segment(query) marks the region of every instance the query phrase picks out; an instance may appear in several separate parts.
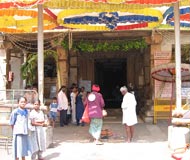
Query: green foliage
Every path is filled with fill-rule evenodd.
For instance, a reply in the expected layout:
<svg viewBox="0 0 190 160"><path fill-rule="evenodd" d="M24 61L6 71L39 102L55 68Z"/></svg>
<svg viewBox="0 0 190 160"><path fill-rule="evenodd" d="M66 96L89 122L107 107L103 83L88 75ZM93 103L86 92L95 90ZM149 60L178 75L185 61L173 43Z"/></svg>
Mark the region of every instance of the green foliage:
<svg viewBox="0 0 190 160"><path fill-rule="evenodd" d="M21 72L22 78L23 80L27 80L27 84L30 85L32 85L35 80L35 77L37 76L35 76L37 72L37 54L30 54L28 57L26 62L22 64L21 68Z"/></svg>
<svg viewBox="0 0 190 160"><path fill-rule="evenodd" d="M128 41L124 40L112 41L104 41L100 42L88 41L83 40L79 41L73 43L72 49L76 51L87 53L100 52L106 52L113 51L111 52L118 51L122 51L126 52L132 49L142 49L147 47L147 45L144 39L140 39L142 40L132 40ZM66 49L68 49L68 43L65 39L62 43L62 46Z"/></svg>
<svg viewBox="0 0 190 160"><path fill-rule="evenodd" d="M181 59L182 63L190 63L190 45L188 44L184 45L182 45L181 50L182 54Z"/></svg>
<svg viewBox="0 0 190 160"><path fill-rule="evenodd" d="M65 40L61 42L61 46L66 49L69 49L69 46L68 41Z"/></svg>
<svg viewBox="0 0 190 160"><path fill-rule="evenodd" d="M31 85L35 82L37 73L37 53L32 53L30 54L29 54L25 63L23 63L20 69L21 69L21 75L23 80L26 80L27 84L27 85ZM49 56L53 56L56 61L57 61L57 53L55 51L49 50L44 52L44 59L48 57Z"/></svg>

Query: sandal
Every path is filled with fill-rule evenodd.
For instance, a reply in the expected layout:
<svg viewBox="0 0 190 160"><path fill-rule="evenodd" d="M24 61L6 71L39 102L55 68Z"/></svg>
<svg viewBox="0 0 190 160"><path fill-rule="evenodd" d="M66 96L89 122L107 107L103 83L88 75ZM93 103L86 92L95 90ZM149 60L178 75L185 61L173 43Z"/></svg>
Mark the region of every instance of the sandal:
<svg viewBox="0 0 190 160"><path fill-rule="evenodd" d="M175 149L174 152L171 157L175 159L176 160L181 160L183 158L184 154L186 151L190 146L190 144L186 144L186 146L182 148Z"/></svg>

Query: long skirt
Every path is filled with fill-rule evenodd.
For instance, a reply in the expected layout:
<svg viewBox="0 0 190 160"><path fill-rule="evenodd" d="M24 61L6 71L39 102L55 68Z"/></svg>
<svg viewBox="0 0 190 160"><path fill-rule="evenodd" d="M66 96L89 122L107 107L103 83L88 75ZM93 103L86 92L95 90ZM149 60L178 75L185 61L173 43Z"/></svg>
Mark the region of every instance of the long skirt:
<svg viewBox="0 0 190 160"><path fill-rule="evenodd" d="M31 154L34 154L35 152L39 151L39 149L37 137L37 132L35 131L31 131L29 135L30 144L31 150Z"/></svg>
<svg viewBox="0 0 190 160"><path fill-rule="evenodd" d="M100 118L92 118L90 124L89 132L93 137L93 139L94 137L97 141L100 137L103 124L103 120Z"/></svg>
<svg viewBox="0 0 190 160"><path fill-rule="evenodd" d="M18 135L13 135L13 157L14 159L23 157L31 155L30 154L30 146L29 142L28 135L24 135L20 134Z"/></svg>
<svg viewBox="0 0 190 160"><path fill-rule="evenodd" d="M46 143L45 145L46 141L45 138L45 134L44 130L42 126L36 126L36 133L38 146L40 151L45 151L46 147Z"/></svg>

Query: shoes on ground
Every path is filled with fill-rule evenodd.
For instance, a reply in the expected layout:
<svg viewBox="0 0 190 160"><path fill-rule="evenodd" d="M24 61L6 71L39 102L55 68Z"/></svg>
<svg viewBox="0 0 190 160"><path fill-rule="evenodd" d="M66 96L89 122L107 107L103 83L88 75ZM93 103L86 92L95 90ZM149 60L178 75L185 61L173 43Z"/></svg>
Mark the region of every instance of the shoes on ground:
<svg viewBox="0 0 190 160"><path fill-rule="evenodd" d="M95 140L95 144L98 145L103 145L103 142L99 141L100 140Z"/></svg>

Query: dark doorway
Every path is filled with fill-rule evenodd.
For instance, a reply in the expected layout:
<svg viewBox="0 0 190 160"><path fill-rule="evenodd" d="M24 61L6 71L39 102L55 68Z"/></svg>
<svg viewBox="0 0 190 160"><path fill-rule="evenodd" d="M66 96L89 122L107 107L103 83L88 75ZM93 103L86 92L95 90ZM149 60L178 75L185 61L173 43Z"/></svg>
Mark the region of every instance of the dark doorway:
<svg viewBox="0 0 190 160"><path fill-rule="evenodd" d="M126 69L126 59L96 59L95 62L95 83L99 84L101 87L101 93L102 93L105 100L106 106L106 107L111 108L116 108L120 107L121 103L122 97L120 93L120 87L125 84L127 84L126 79L126 74L127 76Z"/></svg>

